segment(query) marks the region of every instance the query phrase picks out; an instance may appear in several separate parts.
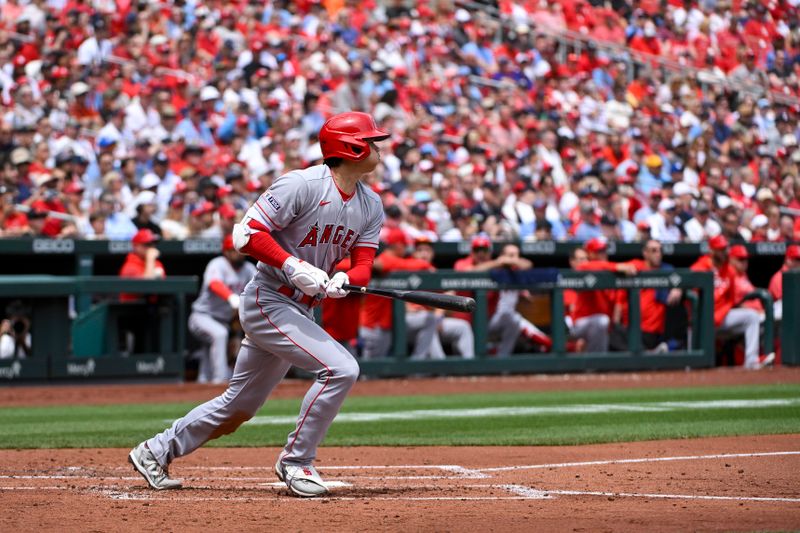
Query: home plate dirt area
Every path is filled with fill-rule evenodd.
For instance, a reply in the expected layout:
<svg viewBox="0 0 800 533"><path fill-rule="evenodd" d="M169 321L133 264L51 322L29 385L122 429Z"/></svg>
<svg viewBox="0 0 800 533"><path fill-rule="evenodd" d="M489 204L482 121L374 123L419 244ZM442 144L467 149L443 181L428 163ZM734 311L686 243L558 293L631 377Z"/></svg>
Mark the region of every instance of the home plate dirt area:
<svg viewBox="0 0 800 533"><path fill-rule="evenodd" d="M322 448L317 466L331 489L329 497L309 500L293 498L270 470L278 448L202 449L172 465L172 476L184 479L184 490L158 492L147 489L144 481L125 463L127 449L41 450L0 450L0 531L56 530L61 531L379 531L745 531L790 530L800 528L800 435L771 436L660 441L568 447L526 447Z"/></svg>

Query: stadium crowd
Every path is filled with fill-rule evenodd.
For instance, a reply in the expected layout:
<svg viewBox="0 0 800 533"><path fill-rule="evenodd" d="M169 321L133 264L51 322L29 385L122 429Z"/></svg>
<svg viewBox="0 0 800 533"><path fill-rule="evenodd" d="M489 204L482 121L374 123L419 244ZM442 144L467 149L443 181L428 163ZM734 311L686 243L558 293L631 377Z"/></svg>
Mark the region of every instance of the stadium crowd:
<svg viewBox="0 0 800 533"><path fill-rule="evenodd" d="M0 237L34 236L129 239L142 227L168 239L222 237L252 200L283 170L321 162L315 135L327 115L350 109L368 110L393 137L385 143L383 164L371 181L385 202L388 229L399 226L411 239L466 240L481 232L496 240L586 240L600 236L618 240L703 241L720 233L734 241L789 241L800 236L800 189L797 105L800 33L795 2L726 0L499 2L497 18L445 2L366 1L234 2L63 0L1 0L0 11ZM586 39L581 47L569 47L561 32L574 32ZM654 64L656 55L680 67L668 75ZM754 97L745 88L755 86L764 92Z"/></svg>

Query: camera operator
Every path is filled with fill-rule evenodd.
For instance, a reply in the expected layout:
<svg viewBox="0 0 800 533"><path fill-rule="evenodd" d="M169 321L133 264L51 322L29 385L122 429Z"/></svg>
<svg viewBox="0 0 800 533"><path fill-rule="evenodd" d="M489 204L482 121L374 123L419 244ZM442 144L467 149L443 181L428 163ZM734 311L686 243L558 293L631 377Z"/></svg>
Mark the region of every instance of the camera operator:
<svg viewBox="0 0 800 533"><path fill-rule="evenodd" d="M30 356L31 348L30 319L24 305L19 301L13 301L6 309L6 316L9 318L0 321L0 359L17 358L24 358Z"/></svg>

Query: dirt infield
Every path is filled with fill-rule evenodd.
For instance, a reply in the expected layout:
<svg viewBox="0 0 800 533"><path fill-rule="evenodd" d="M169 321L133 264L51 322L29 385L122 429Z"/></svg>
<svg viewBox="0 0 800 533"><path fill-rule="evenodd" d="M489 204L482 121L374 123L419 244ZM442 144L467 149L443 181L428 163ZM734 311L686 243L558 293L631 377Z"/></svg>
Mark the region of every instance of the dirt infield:
<svg viewBox="0 0 800 533"><path fill-rule="evenodd" d="M726 531L795 530L800 528L800 435L770 436L659 441L566 447L473 447L321 448L317 466L331 486L330 497L317 500L296 500L274 477L270 468L279 450L275 448L220 449L203 448L173 464L172 476L185 479L183 491L152 492L125 461L128 449L44 450L0 450L0 531L31 530L84 531L534 531ZM800 382L800 372L792 368L753 373L734 370L683 373L617 374L360 382L356 394L453 393L457 392L720 385L748 383ZM0 406L108 402L111 387L115 402L206 400L218 390L210 387L149 385L131 386L13 388L0 390ZM308 384L289 381L279 389L282 396L300 396Z"/></svg>
<svg viewBox="0 0 800 533"><path fill-rule="evenodd" d="M317 500L293 499L269 470L279 449L202 449L174 464L173 475L184 478L186 489L168 492L151 492L125 462L127 449L0 451L0 488L3 504L0 525L2 531L190 531L597 531L731 531L792 530L800 527L800 435L766 437L720 438L571 447L415 448L323 448L319 459L320 472L334 485L328 498Z"/></svg>

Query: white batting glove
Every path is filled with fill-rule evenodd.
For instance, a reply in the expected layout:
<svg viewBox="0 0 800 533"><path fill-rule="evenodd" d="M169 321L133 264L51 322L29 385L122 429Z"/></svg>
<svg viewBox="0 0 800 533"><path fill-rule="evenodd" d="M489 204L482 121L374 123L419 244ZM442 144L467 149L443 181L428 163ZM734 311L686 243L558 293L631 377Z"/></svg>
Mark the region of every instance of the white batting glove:
<svg viewBox="0 0 800 533"><path fill-rule="evenodd" d="M349 291L342 289L342 284L349 284L350 282L348 275L344 272L336 272L326 286L326 293L329 298L342 298L348 295Z"/></svg>
<svg viewBox="0 0 800 533"><path fill-rule="evenodd" d="M237 310L239 309L240 301L240 296L234 293L232 293L227 299L227 301L233 310Z"/></svg>
<svg viewBox="0 0 800 533"><path fill-rule="evenodd" d="M325 295L326 287L329 281L328 275L322 270L291 255L282 265L282 271L285 272L295 286L305 294L312 297L321 294Z"/></svg>

